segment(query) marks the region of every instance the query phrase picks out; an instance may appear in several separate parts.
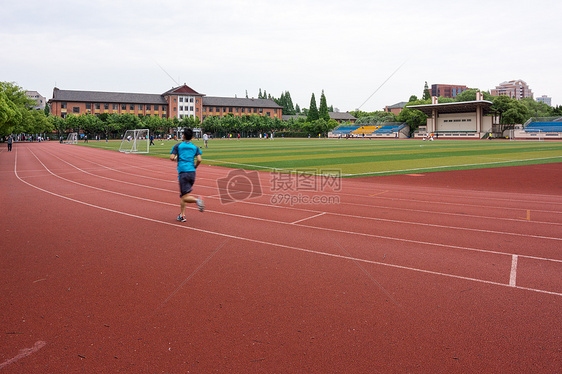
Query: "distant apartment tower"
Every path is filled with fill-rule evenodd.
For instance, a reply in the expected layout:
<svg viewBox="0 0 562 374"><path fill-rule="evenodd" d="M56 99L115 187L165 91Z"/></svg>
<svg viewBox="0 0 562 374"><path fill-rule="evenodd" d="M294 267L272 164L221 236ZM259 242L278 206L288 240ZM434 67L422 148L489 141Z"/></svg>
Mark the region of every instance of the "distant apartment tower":
<svg viewBox="0 0 562 374"><path fill-rule="evenodd" d="M542 96L537 98L536 101L538 102L542 102L550 106L552 106L551 102L552 98L547 96L548 95L542 95Z"/></svg>
<svg viewBox="0 0 562 374"><path fill-rule="evenodd" d="M433 84L431 87L431 96L449 98L454 98L461 93L466 90L468 90L468 87L464 85L460 85L438 84Z"/></svg>
<svg viewBox="0 0 562 374"><path fill-rule="evenodd" d="M533 98L533 94L527 83L525 81L518 79L520 80L514 80L503 82L498 86L490 91L492 96L507 96L511 98L519 100L523 98Z"/></svg>
<svg viewBox="0 0 562 374"><path fill-rule="evenodd" d="M35 109L40 110L44 110L45 108L46 102L46 98L44 97L36 91L26 91L26 96L30 99L34 100L37 104L32 108Z"/></svg>

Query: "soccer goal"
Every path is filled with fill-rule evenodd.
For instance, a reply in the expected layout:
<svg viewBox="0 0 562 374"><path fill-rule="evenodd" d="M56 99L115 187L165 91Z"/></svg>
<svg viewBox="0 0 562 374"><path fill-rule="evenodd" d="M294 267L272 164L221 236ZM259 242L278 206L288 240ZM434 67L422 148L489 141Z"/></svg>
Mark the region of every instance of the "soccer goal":
<svg viewBox="0 0 562 374"><path fill-rule="evenodd" d="M78 135L75 131L74 133L70 133L65 141L66 144L77 144L78 139Z"/></svg>
<svg viewBox="0 0 562 374"><path fill-rule="evenodd" d="M127 130L123 137L119 150L120 152L131 153L149 153L149 129L138 129L136 130Z"/></svg>

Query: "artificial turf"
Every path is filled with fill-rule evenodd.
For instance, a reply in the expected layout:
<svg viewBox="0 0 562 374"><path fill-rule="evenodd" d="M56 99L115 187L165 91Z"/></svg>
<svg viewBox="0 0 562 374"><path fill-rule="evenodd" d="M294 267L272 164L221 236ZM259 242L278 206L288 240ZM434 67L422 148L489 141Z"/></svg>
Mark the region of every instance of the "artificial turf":
<svg viewBox="0 0 562 374"><path fill-rule="evenodd" d="M345 177L431 172L435 171L471 169L562 162L562 141L460 140L437 140L432 142L414 139L308 139L278 138L271 140L251 138L253 139L209 139L209 148L202 148L204 164L255 170L269 170L296 171L312 173L337 173ZM155 141L155 146L151 146L149 155L168 158L175 141ZM121 141L91 141L80 145L118 150ZM204 142L194 139L193 143L202 147Z"/></svg>

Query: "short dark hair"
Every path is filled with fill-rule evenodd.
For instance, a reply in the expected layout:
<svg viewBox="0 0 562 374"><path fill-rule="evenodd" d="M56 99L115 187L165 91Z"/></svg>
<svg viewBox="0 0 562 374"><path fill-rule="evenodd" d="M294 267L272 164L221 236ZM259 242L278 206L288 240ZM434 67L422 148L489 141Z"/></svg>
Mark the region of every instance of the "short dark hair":
<svg viewBox="0 0 562 374"><path fill-rule="evenodd" d="M193 130L190 128L185 128L183 132L183 136L184 136L186 140L191 140L193 137Z"/></svg>

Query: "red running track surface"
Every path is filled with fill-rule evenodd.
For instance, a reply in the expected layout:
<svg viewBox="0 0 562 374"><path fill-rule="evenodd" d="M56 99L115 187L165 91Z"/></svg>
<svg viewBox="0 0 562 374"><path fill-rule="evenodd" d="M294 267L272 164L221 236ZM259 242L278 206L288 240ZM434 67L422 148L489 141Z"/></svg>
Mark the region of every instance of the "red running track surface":
<svg viewBox="0 0 562 374"><path fill-rule="evenodd" d="M468 373L552 373L561 371L562 241L562 163L557 164L354 179L326 185L319 179L280 181L275 174L258 173L261 195L223 205L217 180L232 180L232 169L202 165L198 170L194 193L204 195L208 209L202 214L190 205L186 223L176 222L179 204L175 165L168 160L54 143L16 144L13 152L0 151L1 246L0 279L0 372L5 373L195 372L334 373ZM305 204L303 198L337 199L333 204Z"/></svg>

